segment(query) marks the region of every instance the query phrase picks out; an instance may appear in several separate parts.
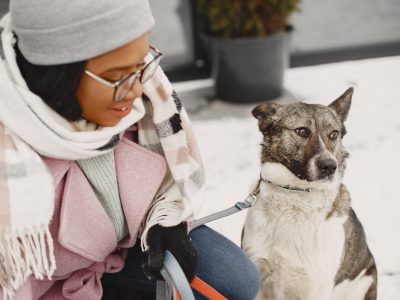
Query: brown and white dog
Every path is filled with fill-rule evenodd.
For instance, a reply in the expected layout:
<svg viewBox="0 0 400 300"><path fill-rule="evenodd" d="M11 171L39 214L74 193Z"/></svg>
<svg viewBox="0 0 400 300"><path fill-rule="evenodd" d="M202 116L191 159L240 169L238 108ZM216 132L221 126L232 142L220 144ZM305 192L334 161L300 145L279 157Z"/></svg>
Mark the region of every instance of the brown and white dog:
<svg viewBox="0 0 400 300"><path fill-rule="evenodd" d="M362 226L350 205L349 193L341 182L345 168L345 160L348 156L340 141L346 132L344 124L350 108L354 88L350 88L342 95L328 106L300 103L281 105L270 103L262 103L251 112L258 120L259 129L263 135L261 158L261 173L260 190L256 202L247 215L242 235L242 247L259 269L261 281L257 299L299 299L303 300L344 299L376 299L377 287L377 272L374 259L368 247Z"/></svg>

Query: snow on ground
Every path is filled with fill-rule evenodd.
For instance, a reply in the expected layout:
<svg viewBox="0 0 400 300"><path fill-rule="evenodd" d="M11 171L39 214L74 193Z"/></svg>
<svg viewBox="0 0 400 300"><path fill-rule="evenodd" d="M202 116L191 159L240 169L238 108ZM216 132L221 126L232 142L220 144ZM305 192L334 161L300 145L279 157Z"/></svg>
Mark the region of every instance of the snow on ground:
<svg viewBox="0 0 400 300"><path fill-rule="evenodd" d="M364 227L370 248L375 257L379 274L378 292L380 300L400 300L400 217L400 184L399 180L400 160L400 56L291 69L287 72L285 85L287 92L279 101L283 103L297 100L309 103L318 103L327 105L350 86L355 88L351 110L346 124L348 133L343 141L350 154L344 181L352 196L352 205ZM206 202L200 213L200 217L229 207L247 197L251 184L257 179L259 172L259 145L261 138L257 126L249 111L256 105L233 105L217 100L192 115L193 122L198 138L206 168L207 179ZM246 212L241 212L235 215L210 223L210 226L240 245L240 235Z"/></svg>

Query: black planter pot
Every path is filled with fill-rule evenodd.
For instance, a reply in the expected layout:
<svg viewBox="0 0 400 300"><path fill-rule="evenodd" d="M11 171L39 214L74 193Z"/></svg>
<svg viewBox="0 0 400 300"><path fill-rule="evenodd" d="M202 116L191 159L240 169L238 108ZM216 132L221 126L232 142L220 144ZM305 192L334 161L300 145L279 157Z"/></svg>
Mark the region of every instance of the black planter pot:
<svg viewBox="0 0 400 300"><path fill-rule="evenodd" d="M289 63L289 32L282 32L266 37L231 39L224 39L212 37L208 37L208 47L211 47L212 77L215 80L217 97L230 102L242 103L255 102L262 102L274 99L282 95L283 87L284 72Z"/></svg>

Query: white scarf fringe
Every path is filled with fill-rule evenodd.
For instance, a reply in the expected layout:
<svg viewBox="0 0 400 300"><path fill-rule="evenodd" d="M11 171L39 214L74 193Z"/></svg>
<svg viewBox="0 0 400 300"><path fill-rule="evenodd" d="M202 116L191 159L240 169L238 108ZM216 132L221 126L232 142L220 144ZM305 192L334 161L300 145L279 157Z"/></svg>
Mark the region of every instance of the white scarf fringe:
<svg viewBox="0 0 400 300"><path fill-rule="evenodd" d="M5 237L0 244L0 286L3 291L3 300L10 299L14 296L14 291L21 287L28 276L32 275L39 279L44 279L44 273L48 280L56 268L53 245L53 241L47 224L42 225L22 230L13 232Z"/></svg>

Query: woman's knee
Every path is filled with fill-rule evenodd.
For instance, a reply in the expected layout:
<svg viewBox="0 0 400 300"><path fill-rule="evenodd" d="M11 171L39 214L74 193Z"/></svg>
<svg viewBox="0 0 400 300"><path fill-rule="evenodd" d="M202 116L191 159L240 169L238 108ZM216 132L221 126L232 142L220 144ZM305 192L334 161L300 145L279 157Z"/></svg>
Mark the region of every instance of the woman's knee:
<svg viewBox="0 0 400 300"><path fill-rule="evenodd" d="M207 227L204 226L197 229L190 234L199 254L199 262L197 276L210 285L224 296L230 300L239 299L241 300L254 299L257 293L259 284L259 275L254 265L239 247L225 237Z"/></svg>
<svg viewBox="0 0 400 300"><path fill-rule="evenodd" d="M227 268L225 272L225 276L221 277L221 279L214 283L210 285L214 285L217 290L228 299L233 300L252 300L256 297L259 287L259 276L257 271L254 265L248 260L246 261L242 261L240 268Z"/></svg>

